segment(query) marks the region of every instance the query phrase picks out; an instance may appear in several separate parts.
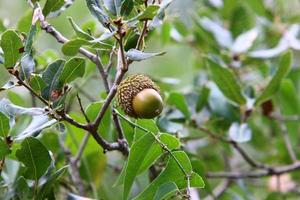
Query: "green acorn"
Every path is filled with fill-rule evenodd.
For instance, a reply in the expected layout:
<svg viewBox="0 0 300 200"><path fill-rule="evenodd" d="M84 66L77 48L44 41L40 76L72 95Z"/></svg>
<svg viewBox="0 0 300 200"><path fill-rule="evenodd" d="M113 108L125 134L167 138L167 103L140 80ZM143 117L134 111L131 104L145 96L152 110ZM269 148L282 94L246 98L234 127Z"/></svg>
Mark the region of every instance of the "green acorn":
<svg viewBox="0 0 300 200"><path fill-rule="evenodd" d="M163 101L159 93L159 89L157 85L148 77L144 75L133 75L128 77L121 82L118 88L117 94L118 102L121 107L125 113L129 116L136 118L144 118L149 119L153 118L157 116L162 112L163 106Z"/></svg>

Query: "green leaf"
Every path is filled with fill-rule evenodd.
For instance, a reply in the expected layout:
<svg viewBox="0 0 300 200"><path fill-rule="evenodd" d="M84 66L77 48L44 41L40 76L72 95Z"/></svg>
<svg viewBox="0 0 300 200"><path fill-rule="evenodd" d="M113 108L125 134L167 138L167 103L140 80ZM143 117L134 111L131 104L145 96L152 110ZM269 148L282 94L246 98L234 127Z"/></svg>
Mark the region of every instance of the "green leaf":
<svg viewBox="0 0 300 200"><path fill-rule="evenodd" d="M20 76L22 80L28 80L30 77L31 73L33 73L34 72L35 64L33 57L28 53L25 53L22 58L21 61L21 65Z"/></svg>
<svg viewBox="0 0 300 200"><path fill-rule="evenodd" d="M63 69L59 78L59 82L60 81L65 84L65 83L69 83L79 77L83 77L83 76L85 72L85 59L78 57L74 57L67 61Z"/></svg>
<svg viewBox="0 0 300 200"><path fill-rule="evenodd" d="M43 98L50 100L52 99L51 94L56 91L60 91L63 86L63 83L60 82L59 79L62 70L65 64L65 61L63 60L56 60L47 67L42 76L42 78L45 82L48 85L43 89L42 94Z"/></svg>
<svg viewBox="0 0 300 200"><path fill-rule="evenodd" d="M256 100L255 105L259 104L271 98L279 88L282 80L288 73L290 70L292 62L292 53L293 52L289 51L285 53L280 57L280 59L278 69L276 73L272 78L271 80L262 93Z"/></svg>
<svg viewBox="0 0 300 200"><path fill-rule="evenodd" d="M205 105L208 101L209 96L210 92L210 89L208 87L204 86L199 93L199 95L196 106L196 110L197 112L201 111L201 110Z"/></svg>
<svg viewBox="0 0 300 200"><path fill-rule="evenodd" d="M145 158L145 151L149 150L152 144L154 143L155 139L151 134L145 134L145 135L133 144L130 150L125 174L124 185L124 189L123 193L124 195L123 199L128 199L128 198L132 185L142 163Z"/></svg>
<svg viewBox="0 0 300 200"><path fill-rule="evenodd" d="M138 200L144 200L153 199L158 188L165 183L172 182L173 182L177 185L179 189L183 189L187 187L187 182L186 178L181 169L176 162L173 157L169 156L169 160L166 167L152 183L142 192L135 198L133 199ZM193 172L192 173L192 168L191 163L188 157L185 152L181 151L176 151L178 152L172 152L174 156L181 165L184 170L187 174L190 174L190 186L193 187L202 188L204 187L204 183L201 177L197 174Z"/></svg>
<svg viewBox="0 0 300 200"><path fill-rule="evenodd" d="M110 139L111 121L111 111L109 108L104 115L104 116L98 128L98 132L107 139ZM94 102L87 106L86 111L85 111L87 116L91 121L95 120L100 110L103 105L103 102Z"/></svg>
<svg viewBox="0 0 300 200"><path fill-rule="evenodd" d="M130 151L128 160L127 164L125 168L124 181L124 198L127 198L134 180L137 175L140 174L149 168L164 152L164 151L160 145L155 139L153 135L149 133L147 133L143 136L133 144ZM164 144L171 150L178 148L181 145L177 138L169 134L163 133L159 137L160 141ZM123 182L121 176L119 183Z"/></svg>
<svg viewBox="0 0 300 200"><path fill-rule="evenodd" d="M48 151L42 143L37 139L33 137L27 137L29 138L25 138L21 144L21 148L16 151L16 156L20 162L21 162L25 165L26 169L24 176L29 179L33 180L37 180L45 173L49 166L51 162L51 158Z"/></svg>
<svg viewBox="0 0 300 200"><path fill-rule="evenodd" d="M183 113L186 118L186 119L190 119L190 115L191 115L189 111L187 103L185 97L181 93L177 92L172 92L169 96L167 101L168 103L169 104L174 106Z"/></svg>
<svg viewBox="0 0 300 200"><path fill-rule="evenodd" d="M7 155L10 153L10 149L6 142L1 139L0 140L0 160L1 160Z"/></svg>
<svg viewBox="0 0 300 200"><path fill-rule="evenodd" d="M30 85L34 91L40 93L47 85L40 75L35 74L31 74L31 76L29 82Z"/></svg>
<svg viewBox="0 0 300 200"><path fill-rule="evenodd" d="M78 52L80 47L85 46L83 45L88 45L92 44L88 41L84 39L78 39L80 38L72 40L71 40L67 42L64 45L63 43L62 49L62 53L63 51L64 55L69 56L75 56Z"/></svg>
<svg viewBox="0 0 300 200"><path fill-rule="evenodd" d="M54 12L58 10L65 4L65 0L47 0L47 1L43 9L43 11L42 11L44 16L46 16L52 12Z"/></svg>
<svg viewBox="0 0 300 200"><path fill-rule="evenodd" d="M90 11L98 20L104 27L108 27L109 23L109 18L107 14L105 12L103 8L99 3L98 0L86 0L87 6Z"/></svg>
<svg viewBox="0 0 300 200"><path fill-rule="evenodd" d="M8 68L13 68L21 56L22 52L23 44L20 37L18 35L14 30L7 30L2 34L1 41L0 45L4 53L4 66Z"/></svg>
<svg viewBox="0 0 300 200"><path fill-rule="evenodd" d="M8 135L9 131L10 131L9 118L1 112L0 113L0 136L4 138Z"/></svg>
<svg viewBox="0 0 300 200"><path fill-rule="evenodd" d="M158 11L160 7L157 5L149 5L144 11L134 18L141 21L150 20L154 18L155 15L156 17L157 11Z"/></svg>
<svg viewBox="0 0 300 200"><path fill-rule="evenodd" d="M110 12L112 15L116 16L120 14L120 10L122 2L122 0L103 0L104 4Z"/></svg>
<svg viewBox="0 0 300 200"><path fill-rule="evenodd" d="M126 16L130 15L130 14L134 7L134 3L133 0L124 0L121 6L121 15L125 15Z"/></svg>
<svg viewBox="0 0 300 200"><path fill-rule="evenodd" d="M34 38L37 32L37 28L35 23L33 26L32 24L29 32L30 33L28 33L24 49L25 53L31 54L29 53L31 53L33 44Z"/></svg>
<svg viewBox="0 0 300 200"><path fill-rule="evenodd" d="M212 60L208 60L209 67L211 74L212 78L218 87L227 98L233 102L238 104L239 105L243 105L247 102L246 101L245 97L243 96L241 88L234 76L232 72L228 69L223 67L214 61Z"/></svg>
<svg viewBox="0 0 300 200"><path fill-rule="evenodd" d="M158 189L154 197L154 200L161 200L166 199L172 195L177 191L179 191L179 190L177 186L174 182L168 182L166 183L161 185Z"/></svg>
<svg viewBox="0 0 300 200"><path fill-rule="evenodd" d="M88 40L93 40L94 38L87 33L82 30L74 21L72 18L73 17L67 17L70 23L78 37Z"/></svg>
<svg viewBox="0 0 300 200"><path fill-rule="evenodd" d="M30 189L25 178L22 176L20 176L15 182L13 186L14 190L15 190L15 192L19 199L28 199L29 193L30 193Z"/></svg>
<svg viewBox="0 0 300 200"><path fill-rule="evenodd" d="M36 199L46 199L47 195L48 196L55 185L55 184L66 171L68 167L69 166L65 166L63 167L55 172L55 173L51 175L41 187L39 191Z"/></svg>
<svg viewBox="0 0 300 200"><path fill-rule="evenodd" d="M7 83L10 79L10 75L8 71L2 66L0 66L0 75L1 73L0 80L0 88Z"/></svg>
<svg viewBox="0 0 300 200"><path fill-rule="evenodd" d="M126 52L126 56L131 60L136 61L140 61L144 60L157 56L161 56L161 55L165 54L165 52L151 53L146 53L135 49L131 49Z"/></svg>

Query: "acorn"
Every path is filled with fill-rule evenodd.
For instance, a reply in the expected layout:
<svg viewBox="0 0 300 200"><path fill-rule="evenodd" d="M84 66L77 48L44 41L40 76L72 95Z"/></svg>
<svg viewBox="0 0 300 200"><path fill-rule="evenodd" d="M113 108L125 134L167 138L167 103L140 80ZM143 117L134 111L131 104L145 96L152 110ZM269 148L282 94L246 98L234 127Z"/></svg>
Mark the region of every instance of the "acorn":
<svg viewBox="0 0 300 200"><path fill-rule="evenodd" d="M153 118L157 116L162 112L163 106L163 101L159 93L159 87L148 77L144 75L139 74L137 75L132 75L123 80L118 87L117 93L118 103L126 114L131 117L138 118L142 118L149 119Z"/></svg>

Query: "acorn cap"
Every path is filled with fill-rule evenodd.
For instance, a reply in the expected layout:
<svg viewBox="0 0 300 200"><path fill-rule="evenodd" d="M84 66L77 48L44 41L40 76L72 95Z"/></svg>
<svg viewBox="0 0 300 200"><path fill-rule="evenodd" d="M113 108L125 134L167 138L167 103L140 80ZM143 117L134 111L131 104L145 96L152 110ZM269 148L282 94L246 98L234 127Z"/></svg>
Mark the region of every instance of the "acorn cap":
<svg viewBox="0 0 300 200"><path fill-rule="evenodd" d="M118 87L117 93L118 103L126 114L129 116L136 118L142 118L134 111L133 104L133 100L136 95L145 89L152 89L159 93L159 89L157 85L148 77L144 75L139 74L137 75L132 75L123 80Z"/></svg>

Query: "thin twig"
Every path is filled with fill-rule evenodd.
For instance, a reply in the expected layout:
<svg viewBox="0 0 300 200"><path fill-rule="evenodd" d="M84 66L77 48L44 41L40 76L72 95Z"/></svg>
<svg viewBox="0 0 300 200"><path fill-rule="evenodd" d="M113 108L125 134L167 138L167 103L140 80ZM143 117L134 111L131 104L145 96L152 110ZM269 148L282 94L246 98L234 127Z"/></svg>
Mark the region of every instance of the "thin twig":
<svg viewBox="0 0 300 200"><path fill-rule="evenodd" d="M300 162L296 162L296 163L290 165L274 167L271 167L270 170L266 170L255 172L250 171L242 172L208 172L206 175L207 178L217 178L236 179L255 178L259 178L267 176L278 175L298 170L300 170Z"/></svg>
<svg viewBox="0 0 300 200"><path fill-rule="evenodd" d="M81 111L84 116L87 123L90 123L90 121L84 110L80 96L79 97L78 92L76 96L80 107L80 109Z"/></svg>
<svg viewBox="0 0 300 200"><path fill-rule="evenodd" d="M91 134L87 133L84 138L82 142L81 143L76 156L75 157L73 162L78 163L83 153L89 139L90 135Z"/></svg>

